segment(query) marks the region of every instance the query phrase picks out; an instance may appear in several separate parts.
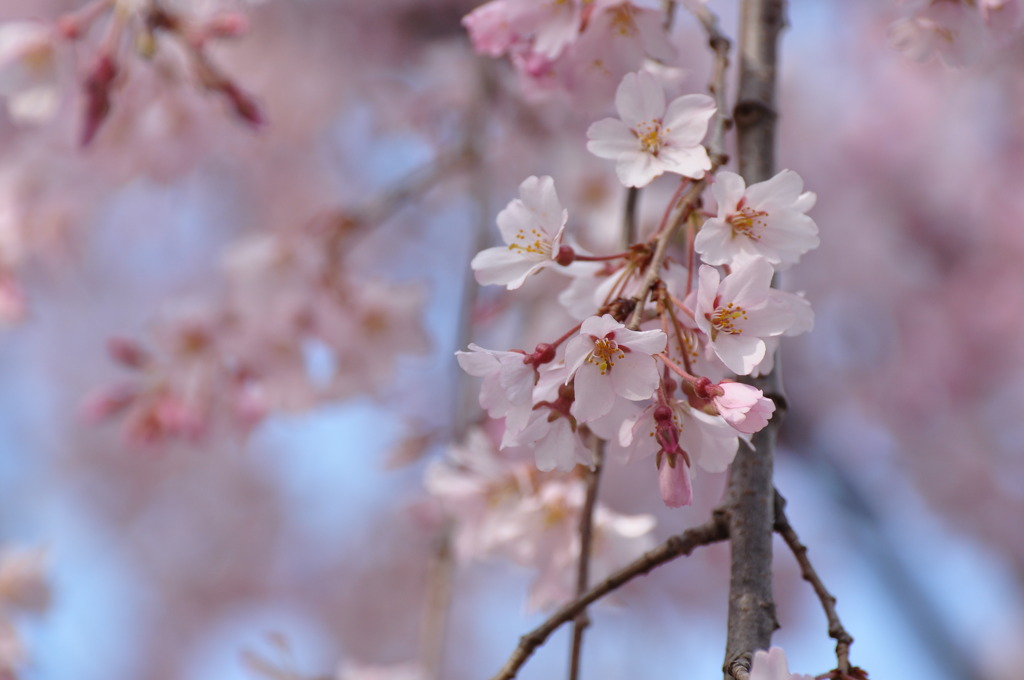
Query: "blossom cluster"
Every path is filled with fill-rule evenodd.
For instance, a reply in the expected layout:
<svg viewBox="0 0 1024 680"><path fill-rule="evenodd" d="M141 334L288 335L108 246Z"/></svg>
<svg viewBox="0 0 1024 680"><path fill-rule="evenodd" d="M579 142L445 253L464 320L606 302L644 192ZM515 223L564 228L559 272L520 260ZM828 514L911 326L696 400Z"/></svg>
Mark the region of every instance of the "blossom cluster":
<svg viewBox="0 0 1024 680"><path fill-rule="evenodd" d="M494 57L508 56L518 74L525 94L537 96L554 91L570 92L576 105L592 102L602 104L624 74L638 67L646 57L668 63L675 55L664 29L665 15L663 10L641 6L628 0L568 0L556 2L536 2L532 0L492 0L467 15L463 21L477 52Z"/></svg>
<svg viewBox="0 0 1024 680"><path fill-rule="evenodd" d="M775 409L773 401L756 388L732 378L770 372L779 339L808 331L814 322L810 304L801 296L772 288L773 276L818 245L817 226L806 213L816 201L797 173L785 170L766 181L747 186L740 176L724 170L717 172L701 142L716 107L705 95L686 95L667 103L659 82L647 72L625 75L615 98L619 116L596 122L588 132L588 149L597 156L616 161L618 177L625 187L642 187L666 172L681 176L679 187L657 230L648 239L614 255L592 255L572 245L566 234L568 219L551 177L529 177L497 219L504 245L481 251L471 263L479 282L517 289L542 270L557 272L570 280L558 300L580 323L532 350L491 350L475 345L456 353L463 370L482 379L480 403L491 418L503 420L502 446L531 448L539 471L568 470L591 463L594 438L608 441L628 459L654 458L663 501L672 508L692 503L692 478L698 469L721 473L732 461L740 444L765 426ZM684 253L672 252L666 247L675 227L684 227L690 233ZM702 214L697 201L708 184L718 210Z"/></svg>
<svg viewBox="0 0 1024 680"><path fill-rule="evenodd" d="M579 523L585 497L583 480L538 472L523 447L509 447L500 451L492 433L476 428L470 430L463 445L452 446L446 459L433 461L426 472L426 488L445 515L459 518L454 530L453 543L457 559L463 562L500 557L530 569L536 573L526 605L532 609L548 608L568 599L574 593L575 565L581 553ZM591 554L591 567L594 578L599 580L653 546L654 517L650 515L623 515L598 502L594 510L594 536Z"/></svg>
<svg viewBox="0 0 1024 680"><path fill-rule="evenodd" d="M968 65L977 61L990 41L1007 42L1020 30L1022 16L1019 0L945 0L938 2L931 0L914 0L907 3L911 13L890 25L889 37L893 45L915 61L927 61L937 54L946 65L956 67Z"/></svg>
<svg viewBox="0 0 1024 680"><path fill-rule="evenodd" d="M196 2L177 3L175 8L137 0L90 0L51 24L35 21L15 21L0 24L0 98L5 99L10 117L20 123L40 123L50 120L58 111L66 78L61 76L71 56L68 44L87 41L95 29L102 26L103 36L99 43L92 46L89 64L79 83L81 119L79 137L83 146L91 142L109 116L118 92L123 87L135 60L151 61L158 57L163 61L178 62L172 68L189 71L197 87L220 95L239 119L255 127L262 124L264 117L256 101L211 60L208 53L208 43L243 35L248 26L245 16L236 12L203 13Z"/></svg>
<svg viewBox="0 0 1024 680"><path fill-rule="evenodd" d="M322 400L340 400L356 394L377 393L386 385L397 355L423 353L429 344L419 316L423 291L417 286L354 276L341 262L355 226L346 218L315 219L298 230L250 238L230 250L224 265L229 287L222 300L169 313L164 323L154 329L152 348L130 339L114 338L107 345L113 360L132 373L130 379L98 389L83 404L84 415L94 422L120 416L127 440L135 444L157 444L175 440L195 441L209 434L217 425L228 423L246 433L272 412L305 410Z"/></svg>

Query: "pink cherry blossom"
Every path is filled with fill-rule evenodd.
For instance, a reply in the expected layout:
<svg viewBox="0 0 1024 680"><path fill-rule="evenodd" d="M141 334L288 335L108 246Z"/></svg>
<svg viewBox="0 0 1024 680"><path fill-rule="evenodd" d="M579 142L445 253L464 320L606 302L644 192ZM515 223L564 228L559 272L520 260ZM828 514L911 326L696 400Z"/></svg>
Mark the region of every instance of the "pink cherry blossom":
<svg viewBox="0 0 1024 680"><path fill-rule="evenodd" d="M664 92L658 79L649 72L628 73L619 85L615 99L619 119L607 118L592 124L587 132L588 140L587 149L596 156L617 161L616 172L621 182L628 187L643 187L666 171L697 179L711 168L710 158L701 142L706 133L708 122L716 110L713 99L703 94L686 95L673 100L666 109Z"/></svg>
<svg viewBox="0 0 1024 680"><path fill-rule="evenodd" d="M665 455L660 457L658 464L658 475L660 496L667 507L676 508L692 505L693 495L692 481L689 467L684 461L683 457L679 455Z"/></svg>
<svg viewBox="0 0 1024 680"><path fill-rule="evenodd" d="M498 284L506 285L509 290L519 288L529 275L556 263L561 245L561 238L569 215L562 207L555 190L553 178L547 176L542 177L530 176L519 187L520 198L512 200L496 219L506 246L490 248L478 253L470 263L480 285Z"/></svg>
<svg viewBox="0 0 1024 680"><path fill-rule="evenodd" d="M753 680L813 680L812 676L794 674L790 674L784 651L778 647L773 647L768 651L758 650L754 653L749 678Z"/></svg>
<svg viewBox="0 0 1024 680"><path fill-rule="evenodd" d="M573 407L573 415L582 422L589 422L605 416L612 410L617 397L631 401L639 401L652 396L660 381L657 364L652 355L665 349L667 338L661 330L631 331L608 314L601 317L591 317L582 323L579 335L570 340L565 349L565 361L570 370L570 378L575 378L575 390L576 400Z"/></svg>
<svg viewBox="0 0 1024 680"><path fill-rule="evenodd" d="M766 426L776 408L773 401L763 396L763 392L752 386L736 382L726 381L718 384L716 389L722 393L714 396L712 400L723 419L739 432L747 434L753 434Z"/></svg>
<svg viewBox="0 0 1024 680"><path fill-rule="evenodd" d="M813 313L808 303L802 297L769 288L775 270L762 258L756 258L737 268L722 280L716 268L704 265L700 268L695 314L697 326L709 339L708 345L729 369L739 375L749 375L765 357L767 349L764 338L782 335L794 335L809 330L813 323Z"/></svg>
<svg viewBox="0 0 1024 680"><path fill-rule="evenodd" d="M648 57L660 63L671 63L675 57L675 51L664 30L665 14L663 10L637 6L631 2L602 0L593 4L593 9L578 39L570 45L562 56L559 69L576 106L580 105L586 110L603 111L625 75L634 70Z"/></svg>
<svg viewBox="0 0 1024 680"><path fill-rule="evenodd" d="M816 194L803 191L803 181L796 172L784 170L768 180L746 187L743 178L726 170L717 174L712 190L718 204L718 216L706 221L695 239L695 248L705 263L715 265L731 265L760 256L780 269L796 264L800 256L819 245L818 228L814 221L804 213L815 204Z"/></svg>

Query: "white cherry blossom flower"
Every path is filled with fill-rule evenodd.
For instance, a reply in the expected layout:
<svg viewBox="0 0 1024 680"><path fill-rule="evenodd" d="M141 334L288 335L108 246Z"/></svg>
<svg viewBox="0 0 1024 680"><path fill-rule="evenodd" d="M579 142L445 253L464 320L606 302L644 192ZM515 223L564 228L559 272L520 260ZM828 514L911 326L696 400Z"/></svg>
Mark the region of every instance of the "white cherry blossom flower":
<svg viewBox="0 0 1024 680"><path fill-rule="evenodd" d="M658 79L647 71L626 74L618 88L615 101L619 119L607 118L592 124L587 132L588 140L587 149L596 156L617 161L616 171L621 182L628 187L643 187L666 171L697 179L712 167L709 157L701 142L706 133L708 122L716 110L713 99L703 94L686 95L673 100L666 109L664 92Z"/></svg>
<svg viewBox="0 0 1024 680"><path fill-rule="evenodd" d="M469 352L457 351L456 356L461 368L471 375L483 378L479 399L480 404L492 418L506 418L506 427L508 432L517 432L525 426L531 412L533 390L537 374L533 365L525 363L526 355L520 352L489 350L470 343Z"/></svg>
<svg viewBox="0 0 1024 680"><path fill-rule="evenodd" d="M773 647L768 651L758 650L754 653L750 673L750 680L814 680L810 675L790 674L784 651L778 647Z"/></svg>
<svg viewBox="0 0 1024 680"><path fill-rule="evenodd" d="M774 271L771 265L761 257L734 269L724 280L713 266L702 265L699 272L695 319L699 329L708 336L708 345L729 369L740 376L750 374L765 357L767 350L765 338L783 335L795 335L810 329L813 324L813 313L808 302L799 296L769 288Z"/></svg>
<svg viewBox="0 0 1024 680"><path fill-rule="evenodd" d="M478 253L470 263L480 285L506 285L509 290L519 288L525 281L527 277L543 268L556 264L560 252L562 235L569 215L559 201L552 178L532 176L523 181L519 189L520 198L512 200L497 216L497 223L506 246L490 248Z"/></svg>
<svg viewBox="0 0 1024 680"><path fill-rule="evenodd" d="M804 213L816 203L815 193L803 191L803 181L796 172L784 170L768 180L746 187L743 178L734 173L724 171L717 174L712 190L718 204L718 216L706 221L695 239L694 246L705 263L715 265L733 265L759 256L781 269L796 263L800 256L819 245L818 228L814 221Z"/></svg>
<svg viewBox="0 0 1024 680"><path fill-rule="evenodd" d="M617 398L633 401L643 400L652 396L660 381L657 363L652 355L664 350L668 339L661 330L632 331L607 314L601 317L590 317L582 323L579 335L570 340L565 349L565 360L570 372L568 379L575 377L575 401L572 414L581 422L589 422L605 416L612 410Z"/></svg>

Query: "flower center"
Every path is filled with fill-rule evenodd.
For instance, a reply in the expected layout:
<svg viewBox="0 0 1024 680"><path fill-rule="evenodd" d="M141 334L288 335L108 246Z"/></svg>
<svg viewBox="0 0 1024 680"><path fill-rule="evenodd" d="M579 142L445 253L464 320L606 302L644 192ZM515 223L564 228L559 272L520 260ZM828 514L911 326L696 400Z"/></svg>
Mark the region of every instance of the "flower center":
<svg viewBox="0 0 1024 680"><path fill-rule="evenodd" d="M663 144L663 138L660 120L642 122L634 132L640 141L641 151L657 156Z"/></svg>
<svg viewBox="0 0 1024 680"><path fill-rule="evenodd" d="M634 11L631 4L625 3L616 7L611 10L611 25L614 31L622 37L632 38L638 35L639 31L634 19Z"/></svg>
<svg viewBox="0 0 1024 680"><path fill-rule="evenodd" d="M743 206L738 213L731 216L728 220L732 228L734 237L737 235L744 235L751 239L756 241L761 239L761 235L768 223L763 219L769 215L766 211L754 210L748 206Z"/></svg>
<svg viewBox="0 0 1024 680"><path fill-rule="evenodd" d="M552 255L552 244L545 234L540 231L536 228L531 228L528 234L525 229L520 229L515 236L515 242L508 246L511 251L518 251L525 256L540 256L543 258L550 258Z"/></svg>
<svg viewBox="0 0 1024 680"><path fill-rule="evenodd" d="M709 319L712 325L713 335L718 332L722 332L731 335L737 335L742 334L743 330L735 325L738 320L746 320L748 317L745 309L730 302L724 307L720 307L710 314Z"/></svg>
<svg viewBox="0 0 1024 680"><path fill-rule="evenodd" d="M613 367L616 359L621 359L625 357L624 348L620 348L618 344L610 337L606 337L599 339L594 339L595 344L594 348L588 356L586 361L597 366L601 375L605 375Z"/></svg>

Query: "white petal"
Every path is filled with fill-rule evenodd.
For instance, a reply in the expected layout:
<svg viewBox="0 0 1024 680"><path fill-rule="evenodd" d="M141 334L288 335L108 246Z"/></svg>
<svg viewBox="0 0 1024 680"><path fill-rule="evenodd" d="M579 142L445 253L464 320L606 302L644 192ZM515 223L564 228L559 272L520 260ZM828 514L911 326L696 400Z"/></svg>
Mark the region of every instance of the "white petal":
<svg viewBox="0 0 1024 680"><path fill-rule="evenodd" d="M634 401L650 398L654 393L660 383L660 379L656 360L651 356L634 352L627 352L624 357L617 359L614 366L609 370L609 376L615 393L624 398Z"/></svg>
<svg viewBox="0 0 1024 680"><path fill-rule="evenodd" d="M630 73L625 76L617 90L615 102L617 111L621 119L630 127L635 127L641 123L663 118L665 112L665 97L663 89L656 77L644 70L637 73Z"/></svg>
<svg viewBox="0 0 1024 680"><path fill-rule="evenodd" d="M471 267L474 271L477 282L481 285L507 285L509 289L515 289L522 285L528 275L542 266L545 262L536 262L510 250L507 246L486 249L477 254L471 262Z"/></svg>
<svg viewBox="0 0 1024 680"><path fill-rule="evenodd" d="M648 153L637 151L625 157L621 157L616 167L616 173L620 181L624 186L638 188L646 186L657 177L664 173L664 169L655 157Z"/></svg>
<svg viewBox="0 0 1024 680"><path fill-rule="evenodd" d="M708 122L716 110L714 102L709 96L700 94L690 94L677 98L670 103L663 119L663 125L667 138L671 140L673 145L688 146L695 146L702 141L707 131Z"/></svg>
<svg viewBox="0 0 1024 680"><path fill-rule="evenodd" d="M718 217L723 220L730 214L734 213L739 202L744 196L746 186L742 177L735 173L727 171L721 171L716 174L712 188L712 192L718 205Z"/></svg>
<svg viewBox="0 0 1024 680"><path fill-rule="evenodd" d="M622 121L612 118L606 118L591 125L587 131L588 142L586 149L597 157L609 159L617 159L625 155L640 152L640 144L638 139L631 129Z"/></svg>
<svg viewBox="0 0 1024 680"><path fill-rule="evenodd" d="M662 148L658 157L665 171L672 172L695 179L700 179L711 167L711 162L706 149L702 146L695 146L682 148L673 146Z"/></svg>
<svg viewBox="0 0 1024 680"><path fill-rule="evenodd" d="M615 394L610 377L606 375L602 376L596 366L584 363L575 374L575 400L571 413L581 422L587 422L595 420L607 414L611 409L615 400Z"/></svg>

